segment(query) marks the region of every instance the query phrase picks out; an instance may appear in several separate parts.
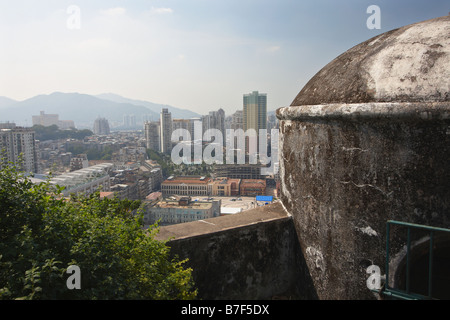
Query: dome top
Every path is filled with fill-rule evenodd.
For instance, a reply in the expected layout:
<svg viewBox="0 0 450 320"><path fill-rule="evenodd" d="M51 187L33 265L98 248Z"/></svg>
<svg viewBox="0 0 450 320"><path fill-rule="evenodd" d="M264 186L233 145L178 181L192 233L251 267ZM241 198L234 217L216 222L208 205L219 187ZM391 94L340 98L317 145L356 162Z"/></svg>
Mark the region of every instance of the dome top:
<svg viewBox="0 0 450 320"><path fill-rule="evenodd" d="M450 95L450 16L445 16L410 25L381 34L350 49L332 61L321 70L309 81L292 102L291 106L380 102L449 102Z"/></svg>

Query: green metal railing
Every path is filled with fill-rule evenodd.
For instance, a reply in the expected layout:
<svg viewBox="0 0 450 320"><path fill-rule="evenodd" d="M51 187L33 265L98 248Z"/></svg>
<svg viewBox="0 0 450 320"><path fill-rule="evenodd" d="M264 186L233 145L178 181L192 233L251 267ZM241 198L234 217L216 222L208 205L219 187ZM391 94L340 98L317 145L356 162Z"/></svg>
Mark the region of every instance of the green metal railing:
<svg viewBox="0 0 450 320"><path fill-rule="evenodd" d="M403 222L390 220L387 222L386 245L386 278L384 288L379 292L387 296L400 299L411 300L433 299L433 289L432 285L433 267L433 248L435 233L442 232L450 233L450 229L441 228ZM411 250L411 229L420 229L428 232L429 238L428 274L428 291L427 296L421 294L415 293L410 290ZM390 235L392 225L396 225L407 228L406 259L406 289L402 290L397 288L390 287L389 282L389 267Z"/></svg>

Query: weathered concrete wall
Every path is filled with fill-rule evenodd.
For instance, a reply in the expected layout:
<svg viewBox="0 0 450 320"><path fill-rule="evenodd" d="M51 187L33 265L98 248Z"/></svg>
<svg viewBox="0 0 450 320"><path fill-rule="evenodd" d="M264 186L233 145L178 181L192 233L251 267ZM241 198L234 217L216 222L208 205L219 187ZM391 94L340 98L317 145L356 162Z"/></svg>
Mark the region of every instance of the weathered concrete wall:
<svg viewBox="0 0 450 320"><path fill-rule="evenodd" d="M320 299L368 299L376 297L366 287L366 268L372 264L380 266L384 274L386 221L390 219L442 227L450 227L450 108L447 102L434 104L368 104L291 107L279 111L279 117L294 119L281 121L281 158L282 200L288 212L292 214L304 255ZM392 243L392 252L399 252L404 244L394 233Z"/></svg>
<svg viewBox="0 0 450 320"><path fill-rule="evenodd" d="M284 211L279 204L253 210L235 216L223 217L193 223L185 224L185 231L179 230L175 239L168 242L172 255L177 255L182 259L189 258L187 265L192 267L194 279L199 292L199 298L207 300L214 300L218 299L227 300L236 299L241 300L270 299L278 297L289 299L316 299L316 295L304 260L301 253L292 219L284 214L271 219L264 216L267 210ZM218 229L201 232L202 226ZM170 234L170 227L164 227L163 234ZM184 225L178 225L173 228L180 228Z"/></svg>
<svg viewBox="0 0 450 320"><path fill-rule="evenodd" d="M439 227L450 227L450 40L450 16L444 16L387 32L357 45L330 62L309 81L296 97L290 107L277 109L277 115L280 120L280 168L282 201L288 212L292 214L305 258L320 299L356 299L375 298L366 285L366 268L372 264L380 266L384 274L386 222L390 219ZM393 232L391 242L392 255L399 253L405 245L399 233Z"/></svg>

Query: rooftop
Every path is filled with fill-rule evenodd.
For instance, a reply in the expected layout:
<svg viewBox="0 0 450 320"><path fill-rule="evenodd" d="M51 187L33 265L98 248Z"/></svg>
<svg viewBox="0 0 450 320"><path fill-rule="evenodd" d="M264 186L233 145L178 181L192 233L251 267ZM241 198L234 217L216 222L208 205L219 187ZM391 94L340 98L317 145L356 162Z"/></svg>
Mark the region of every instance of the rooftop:
<svg viewBox="0 0 450 320"><path fill-rule="evenodd" d="M257 186L266 185L266 181L262 180L252 179L242 179L241 182L241 187L246 186Z"/></svg>
<svg viewBox="0 0 450 320"><path fill-rule="evenodd" d="M266 222L283 218L289 219L288 215L284 210L281 202L275 202L274 204L244 211L230 216L224 216L208 219L180 224L161 227L160 231L157 236L157 240L165 241L169 239L175 240L203 235L219 232L235 228L243 227L259 223Z"/></svg>
<svg viewBox="0 0 450 320"><path fill-rule="evenodd" d="M211 181L211 179L206 177L188 177L182 176L184 177L176 177L170 178L164 181L163 183L166 184L183 184L181 183L190 184L201 184L201 185L210 183Z"/></svg>
<svg viewBox="0 0 450 320"><path fill-rule="evenodd" d="M203 210L208 209L212 207L212 202L196 201L190 201L185 205L180 205L179 201L177 200L168 200L166 199L159 202L158 202L157 206L161 208L170 208L197 209L201 209Z"/></svg>
<svg viewBox="0 0 450 320"><path fill-rule="evenodd" d="M75 187L94 180L107 176L107 170L114 166L110 163L104 163L98 165L67 173L52 178L50 182L53 184L56 184L70 188Z"/></svg>
<svg viewBox="0 0 450 320"><path fill-rule="evenodd" d="M239 183L242 179L233 178L223 177L218 177L218 178L213 179L214 183L220 184L224 184Z"/></svg>

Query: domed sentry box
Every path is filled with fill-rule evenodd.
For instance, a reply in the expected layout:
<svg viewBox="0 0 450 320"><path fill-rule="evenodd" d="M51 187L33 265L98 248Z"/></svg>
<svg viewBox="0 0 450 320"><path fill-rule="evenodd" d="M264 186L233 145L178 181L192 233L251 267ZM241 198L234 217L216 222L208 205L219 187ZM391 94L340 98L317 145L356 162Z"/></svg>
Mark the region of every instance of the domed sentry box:
<svg viewBox="0 0 450 320"><path fill-rule="evenodd" d="M398 226L391 228L387 239L387 222L391 220L450 229L450 15L403 27L380 35L352 48L335 59L315 75L300 92L291 105L277 110L277 116L280 121L280 168L282 203L293 218L301 247L319 299L375 299L383 297L368 288L368 266L378 266L382 276L389 270L389 286L397 286L404 282L406 245L413 251L416 247L428 252L422 245L429 235L413 232L406 241L406 231ZM442 255L433 257L448 267L440 276L447 274L450 258L448 242L444 239L432 244ZM406 262L412 265L422 257L418 249ZM448 275L437 282L446 281L447 295L450 288ZM414 281L423 276L408 272L408 276ZM386 256L390 267L386 271ZM437 261L434 269L439 269Z"/></svg>

